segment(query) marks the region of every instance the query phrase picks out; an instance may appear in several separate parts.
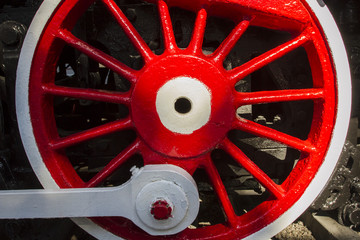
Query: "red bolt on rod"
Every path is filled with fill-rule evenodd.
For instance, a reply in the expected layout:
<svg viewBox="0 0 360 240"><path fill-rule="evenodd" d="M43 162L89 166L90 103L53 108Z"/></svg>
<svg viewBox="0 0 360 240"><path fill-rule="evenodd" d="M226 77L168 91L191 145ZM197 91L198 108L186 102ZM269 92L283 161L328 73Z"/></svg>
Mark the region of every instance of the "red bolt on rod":
<svg viewBox="0 0 360 240"><path fill-rule="evenodd" d="M151 210L151 214L153 215L155 219L160 220L165 220L171 217L172 209L168 202L164 200L158 200L152 204Z"/></svg>

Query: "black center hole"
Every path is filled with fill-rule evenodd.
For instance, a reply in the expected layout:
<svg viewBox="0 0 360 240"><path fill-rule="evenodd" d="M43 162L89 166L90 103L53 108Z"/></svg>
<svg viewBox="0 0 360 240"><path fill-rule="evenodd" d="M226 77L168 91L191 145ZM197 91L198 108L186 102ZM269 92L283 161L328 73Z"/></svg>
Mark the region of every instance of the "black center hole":
<svg viewBox="0 0 360 240"><path fill-rule="evenodd" d="M174 105L175 109L178 113L184 114L190 112L192 105L191 107L191 103L190 100L184 97L181 97L177 99Z"/></svg>

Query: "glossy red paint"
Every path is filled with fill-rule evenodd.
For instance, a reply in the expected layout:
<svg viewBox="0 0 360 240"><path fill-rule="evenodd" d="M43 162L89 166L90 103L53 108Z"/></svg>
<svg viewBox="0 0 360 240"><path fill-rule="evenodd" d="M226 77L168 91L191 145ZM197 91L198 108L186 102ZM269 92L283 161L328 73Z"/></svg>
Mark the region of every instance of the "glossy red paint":
<svg viewBox="0 0 360 240"><path fill-rule="evenodd" d="M30 79L29 94L30 111L34 133L44 163L59 187L93 187L100 184L134 154L142 154L145 164L156 164L169 163L177 165L185 169L192 175L197 168L205 169L226 215L226 223L197 229L187 229L172 237L149 236L126 219L118 218L98 218L92 220L112 233L127 239L226 239L243 238L259 230L275 220L297 201L308 185L320 166L329 144L336 113L336 90L333 68L322 32L317 26L316 22L300 0L255 1L237 0L181 0L157 1L165 46L165 52L159 56L152 52L113 0L102 0L109 12L117 21L145 61L144 67L138 71L132 69L110 56L74 36L71 31L76 21L93 1L87 0L81 1L63 0L51 18L39 42L34 57ZM162 125L155 108L156 92L167 82L179 76L189 76L203 83L212 95L210 120L201 128L188 135L171 132ZM238 93L234 87L236 83L246 76L299 47L304 47L308 55L313 75L313 89L268 91L247 93ZM129 80L132 85L129 91L124 93L56 86L54 82L57 61L64 45L69 45ZM59 136L55 122L53 104L53 96L60 96L122 104L129 106L130 114L127 118L63 138ZM302 140L236 116L236 109L242 105L311 99L314 103L314 118L308 139ZM278 185L248 158L239 148L229 141L227 135L234 128L276 141L298 150L302 153L302 157L285 182ZM74 170L65 153L66 148L87 140L126 129L134 129L139 137L117 156L101 171L88 182L83 182ZM269 199L244 215L237 217L218 172L211 158L211 151L218 148L223 149L258 180L272 195ZM265 53L230 71L226 71L222 65L224 59L250 25L289 31L293 34L293 39ZM202 52L202 44L208 16L217 16L231 19L238 24L215 52L206 56ZM187 49L179 49L176 44L169 13L168 6L177 6L197 13L192 39ZM163 216L162 212L155 207L154 214Z"/></svg>
<svg viewBox="0 0 360 240"><path fill-rule="evenodd" d="M152 204L151 209L151 213L157 221L158 220L165 220L171 217L172 209L168 202L167 202L164 200L159 200Z"/></svg>
<svg viewBox="0 0 360 240"><path fill-rule="evenodd" d="M221 70L205 59L196 56L179 54L182 50L178 50L179 53L164 56L145 69L139 78L133 91L131 108L134 125L142 139L155 151L167 156L177 158L193 158L209 151L212 149L225 138L228 131L235 116L235 108L233 103L232 90L223 74ZM164 127L160 120L157 112L155 103L158 90L168 81L181 76L186 76L200 81L205 84L212 96L210 119L206 125L190 134L181 134L171 131Z"/></svg>

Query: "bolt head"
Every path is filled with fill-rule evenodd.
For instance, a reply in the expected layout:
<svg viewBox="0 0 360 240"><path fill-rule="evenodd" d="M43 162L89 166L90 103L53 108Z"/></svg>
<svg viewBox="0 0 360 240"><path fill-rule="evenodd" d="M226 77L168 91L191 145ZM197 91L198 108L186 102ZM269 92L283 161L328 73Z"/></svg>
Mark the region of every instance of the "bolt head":
<svg viewBox="0 0 360 240"><path fill-rule="evenodd" d="M153 215L156 220L165 220L171 217L172 209L169 203L166 202L168 201L162 200L158 200L152 204L151 210L151 214Z"/></svg>
<svg viewBox="0 0 360 240"><path fill-rule="evenodd" d="M136 12L136 10L132 8L128 8L125 13L127 18L129 19L129 21L133 22L135 21L137 17Z"/></svg>
<svg viewBox="0 0 360 240"><path fill-rule="evenodd" d="M2 42L6 45L14 45L18 43L20 39L20 34L16 26L9 26L7 27L1 27L0 32L0 38Z"/></svg>

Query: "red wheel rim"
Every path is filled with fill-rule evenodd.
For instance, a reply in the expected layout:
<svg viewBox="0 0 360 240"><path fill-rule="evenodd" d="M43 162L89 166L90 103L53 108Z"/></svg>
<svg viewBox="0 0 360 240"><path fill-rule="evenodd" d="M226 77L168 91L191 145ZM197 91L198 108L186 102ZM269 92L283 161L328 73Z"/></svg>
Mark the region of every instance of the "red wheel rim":
<svg viewBox="0 0 360 240"><path fill-rule="evenodd" d="M140 71L134 70L72 35L71 30L78 19L93 1L62 1L48 23L40 39L33 59L29 87L29 97L30 113L35 138L44 163L59 187L93 187L102 182L131 156L138 153L144 157L144 164L156 164L169 163L180 166L192 174L199 168L205 169L226 215L225 223L198 229L186 229L173 238L215 238L224 239L243 238L261 229L278 218L299 199L315 175L323 160L330 142L336 114L336 83L332 65L321 29L301 1L288 5L286 1L278 1L269 8L268 3L255 3L251 7L247 1L220 1L203 5L196 1L157 1L164 39L165 51L162 55L155 55L129 22L113 0L103 0L110 14L114 16L146 63ZM172 79L187 76L205 85L211 95L211 110L209 118L204 125L188 134L180 134L165 127L159 118L155 103L159 89ZM57 60L64 45L71 46L130 81L132 86L128 92L121 93L63 87L54 84ZM235 84L246 76L300 47L304 47L308 55L313 77L313 88L243 93L235 92ZM90 100L108 102L126 105L130 110L129 117L63 138L59 136L54 118L53 96L73 97ZM313 122L307 140L302 140L236 116L236 109L243 105L301 100L312 100L314 104ZM233 128L276 141L301 152L302 157L285 181L279 186L244 154L227 136ZM87 140L125 129L133 129L137 132L138 138L89 181L85 182L79 177L64 153L64 149ZM242 216L236 215L217 170L211 158L211 151L218 148L222 149L230 155L272 194L270 198ZM291 40L265 53L230 71L224 70L222 63L249 25L258 26L291 32L293 36ZM209 55L203 55L202 47L207 15L211 15L229 18L238 24L215 52ZM187 49L179 49L176 44L168 9L169 5L183 8L197 13L192 40ZM116 235L129 239L152 238L125 219L113 218L99 218L92 220ZM153 128L144 127L150 123ZM175 153L171 147L176 146ZM184 68L174 67L180 65Z"/></svg>

